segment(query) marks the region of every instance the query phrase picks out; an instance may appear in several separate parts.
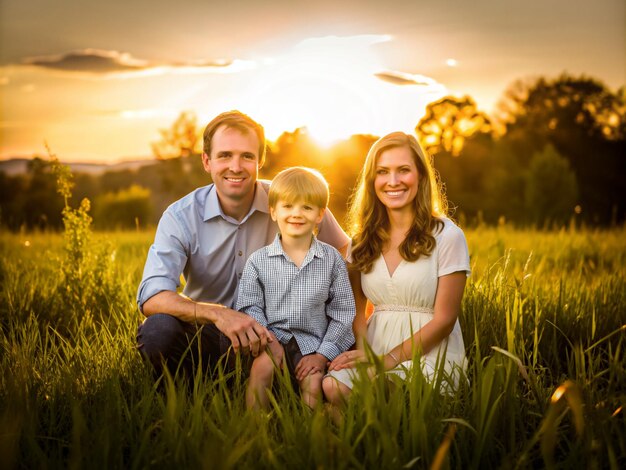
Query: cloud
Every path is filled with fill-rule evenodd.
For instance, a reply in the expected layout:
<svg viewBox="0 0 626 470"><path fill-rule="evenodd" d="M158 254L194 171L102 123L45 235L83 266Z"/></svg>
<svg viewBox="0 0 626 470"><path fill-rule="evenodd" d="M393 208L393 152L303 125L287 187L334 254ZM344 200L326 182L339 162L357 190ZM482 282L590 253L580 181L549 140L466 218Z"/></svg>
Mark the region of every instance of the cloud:
<svg viewBox="0 0 626 470"><path fill-rule="evenodd" d="M25 59L22 64L55 70L68 73L85 74L100 76L114 75L157 74L173 71L184 73L229 72L250 68L251 63L246 61L221 59L215 60L202 60L186 62L152 62L136 58L127 53L96 49L84 49L63 54L37 57Z"/></svg>
<svg viewBox="0 0 626 470"><path fill-rule="evenodd" d="M394 71L386 71L373 74L379 79L395 85L408 86L442 87L442 85L432 78L417 74L410 74Z"/></svg>
<svg viewBox="0 0 626 470"><path fill-rule="evenodd" d="M31 58L24 60L24 64L65 71L72 72L111 73L143 70L150 66L147 62L135 59L130 54L113 51L109 51L94 49L86 49L59 55L55 55Z"/></svg>

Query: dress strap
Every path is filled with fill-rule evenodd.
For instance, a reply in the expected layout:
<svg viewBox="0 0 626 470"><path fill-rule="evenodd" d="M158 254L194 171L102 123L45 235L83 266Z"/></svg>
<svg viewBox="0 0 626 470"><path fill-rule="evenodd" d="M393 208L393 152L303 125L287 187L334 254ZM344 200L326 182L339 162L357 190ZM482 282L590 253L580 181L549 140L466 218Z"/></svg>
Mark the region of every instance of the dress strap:
<svg viewBox="0 0 626 470"><path fill-rule="evenodd" d="M432 314L435 312L432 308L424 307L416 307L404 305L382 304L374 306L374 313L381 312L410 312Z"/></svg>

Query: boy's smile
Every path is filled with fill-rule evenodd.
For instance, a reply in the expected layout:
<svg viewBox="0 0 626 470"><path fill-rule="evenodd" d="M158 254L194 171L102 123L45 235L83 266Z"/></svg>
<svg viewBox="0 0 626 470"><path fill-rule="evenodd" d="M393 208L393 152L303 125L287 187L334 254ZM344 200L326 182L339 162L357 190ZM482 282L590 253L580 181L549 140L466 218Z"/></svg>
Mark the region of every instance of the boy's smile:
<svg viewBox="0 0 626 470"><path fill-rule="evenodd" d="M277 222L282 237L293 238L310 237L316 227L321 221L325 210L316 205L301 200L294 202L289 202L279 199L275 207L270 208L271 219Z"/></svg>

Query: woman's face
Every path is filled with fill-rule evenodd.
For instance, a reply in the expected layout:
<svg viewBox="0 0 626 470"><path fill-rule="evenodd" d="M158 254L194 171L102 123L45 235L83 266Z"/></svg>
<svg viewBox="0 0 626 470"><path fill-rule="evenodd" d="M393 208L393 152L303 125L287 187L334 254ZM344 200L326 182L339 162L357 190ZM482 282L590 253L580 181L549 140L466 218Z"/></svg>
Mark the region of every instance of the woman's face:
<svg viewBox="0 0 626 470"><path fill-rule="evenodd" d="M377 197L388 210L411 210L411 205L417 194L419 178L418 170L409 147L395 147L383 151L379 156L375 168L375 173L374 186Z"/></svg>

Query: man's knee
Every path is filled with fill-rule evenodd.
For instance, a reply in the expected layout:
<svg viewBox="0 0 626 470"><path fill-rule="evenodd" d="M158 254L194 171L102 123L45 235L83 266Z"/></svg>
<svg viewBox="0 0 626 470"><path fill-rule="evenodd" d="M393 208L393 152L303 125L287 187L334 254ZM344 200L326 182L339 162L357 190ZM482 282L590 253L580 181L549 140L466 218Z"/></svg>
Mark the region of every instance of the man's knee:
<svg viewBox="0 0 626 470"><path fill-rule="evenodd" d="M183 322L172 316L167 314L155 314L150 316L139 326L137 336L137 346L140 353L154 363L160 361L164 358L166 359L174 354L176 350L180 348L180 343L186 341L185 330Z"/></svg>

